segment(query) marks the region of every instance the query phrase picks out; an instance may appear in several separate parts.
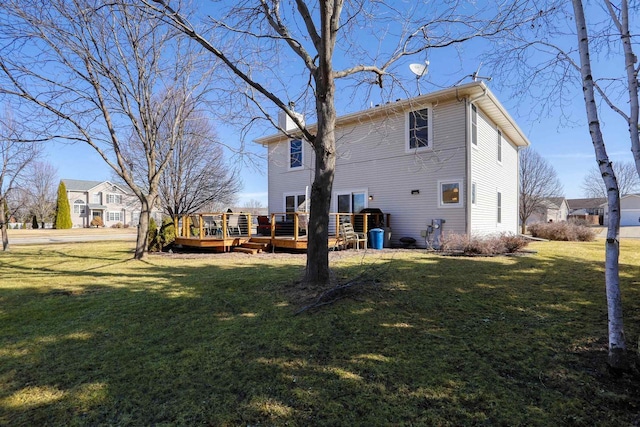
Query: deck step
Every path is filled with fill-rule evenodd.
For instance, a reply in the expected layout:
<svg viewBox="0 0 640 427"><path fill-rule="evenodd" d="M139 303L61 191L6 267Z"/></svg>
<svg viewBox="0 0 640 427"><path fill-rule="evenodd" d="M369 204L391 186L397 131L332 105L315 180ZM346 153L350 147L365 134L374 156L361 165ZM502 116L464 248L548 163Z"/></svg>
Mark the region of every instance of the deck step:
<svg viewBox="0 0 640 427"><path fill-rule="evenodd" d="M264 243L252 242L246 242L241 245L241 246L245 248L249 248L253 249L264 250L268 247L268 244Z"/></svg>
<svg viewBox="0 0 640 427"><path fill-rule="evenodd" d="M257 253L261 250L259 249L250 248L239 246L241 247L234 247L233 250L235 252L242 252L244 253L255 254Z"/></svg>

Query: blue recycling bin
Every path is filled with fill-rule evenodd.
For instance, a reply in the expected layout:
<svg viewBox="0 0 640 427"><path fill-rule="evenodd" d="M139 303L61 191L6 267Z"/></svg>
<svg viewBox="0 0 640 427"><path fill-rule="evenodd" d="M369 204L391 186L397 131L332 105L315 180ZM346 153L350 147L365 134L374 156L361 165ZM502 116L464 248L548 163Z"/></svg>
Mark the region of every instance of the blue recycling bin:
<svg viewBox="0 0 640 427"><path fill-rule="evenodd" d="M369 231L369 239L371 243L371 248L380 250L383 249L384 231L383 229L378 228L374 228Z"/></svg>

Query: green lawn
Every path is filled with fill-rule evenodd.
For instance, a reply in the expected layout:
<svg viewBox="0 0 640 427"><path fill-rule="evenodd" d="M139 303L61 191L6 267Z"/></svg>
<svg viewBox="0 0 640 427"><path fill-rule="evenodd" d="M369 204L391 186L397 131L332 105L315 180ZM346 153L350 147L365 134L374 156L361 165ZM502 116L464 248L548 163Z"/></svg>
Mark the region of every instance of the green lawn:
<svg viewBox="0 0 640 427"><path fill-rule="evenodd" d="M537 243L529 246L539 253L523 257L467 258L444 257L416 251L354 253L334 263L336 276L344 280L357 276L363 269L380 271L379 286L316 311L293 316L300 307L295 286L305 264L302 256L216 254L203 257L151 256L144 262L130 260L133 243L118 242L14 247L10 253L0 253L0 425L201 425L224 426L288 425L292 426L569 425L625 426L640 423L640 381L631 377L612 378L605 369L607 320L603 279L603 243ZM622 248L621 269L627 338L634 351L640 332L640 241L625 241Z"/></svg>

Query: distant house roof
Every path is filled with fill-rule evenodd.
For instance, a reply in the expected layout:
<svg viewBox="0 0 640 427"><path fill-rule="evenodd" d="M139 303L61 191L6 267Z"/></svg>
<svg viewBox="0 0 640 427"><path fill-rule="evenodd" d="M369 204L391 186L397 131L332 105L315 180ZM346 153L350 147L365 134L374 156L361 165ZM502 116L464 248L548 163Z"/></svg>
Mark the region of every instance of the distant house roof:
<svg viewBox="0 0 640 427"><path fill-rule="evenodd" d="M571 210L586 209L595 209L600 208L601 204L606 203L606 198L585 198L581 199L567 199L567 202Z"/></svg>
<svg viewBox="0 0 640 427"><path fill-rule="evenodd" d="M109 181L98 181L82 180L66 179L62 179L65 185L67 191L87 192L101 184L107 183L116 187L125 194L129 194L129 191L121 186L116 184L113 184Z"/></svg>
<svg viewBox="0 0 640 427"><path fill-rule="evenodd" d="M99 185L104 181L75 180L75 179L62 179L65 185L67 191L88 191L93 188Z"/></svg>
<svg viewBox="0 0 640 427"><path fill-rule="evenodd" d="M560 209L561 206L564 200L567 200L563 197L551 197L546 199L549 208Z"/></svg>

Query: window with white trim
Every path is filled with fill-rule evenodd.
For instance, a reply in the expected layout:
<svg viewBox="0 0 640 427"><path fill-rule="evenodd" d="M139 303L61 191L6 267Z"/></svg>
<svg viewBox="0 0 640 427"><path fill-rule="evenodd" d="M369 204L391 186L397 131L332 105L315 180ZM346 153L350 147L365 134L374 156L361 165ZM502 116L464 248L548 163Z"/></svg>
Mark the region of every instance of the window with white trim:
<svg viewBox="0 0 640 427"><path fill-rule="evenodd" d="M121 204L122 202L122 196L119 194L107 194L107 203L114 204Z"/></svg>
<svg viewBox="0 0 640 427"><path fill-rule="evenodd" d="M337 208L337 212L342 213L359 213L361 210L366 208L366 193L363 191L354 191L352 192L338 192L336 196Z"/></svg>
<svg viewBox="0 0 640 427"><path fill-rule="evenodd" d="M113 212L108 212L107 217L109 222L110 221L121 221L121 212L117 211Z"/></svg>
<svg viewBox="0 0 640 427"><path fill-rule="evenodd" d="M502 199L501 192L497 192L497 223L501 223L502 215Z"/></svg>
<svg viewBox="0 0 640 427"><path fill-rule="evenodd" d="M471 187L471 202L474 206L476 203L476 197L477 193L476 186L476 182L472 182Z"/></svg>
<svg viewBox="0 0 640 427"><path fill-rule="evenodd" d="M431 122L431 108L425 108L423 109L409 112L407 122L407 135L408 133L406 151L418 151L431 148L432 135Z"/></svg>
<svg viewBox="0 0 640 427"><path fill-rule="evenodd" d="M285 195L285 212L289 213L296 212L302 212L306 211L306 194L293 194L291 195Z"/></svg>
<svg viewBox="0 0 640 427"><path fill-rule="evenodd" d="M498 130L497 135L498 138L497 143L497 158L498 162L502 162L502 134L500 130Z"/></svg>
<svg viewBox="0 0 640 427"><path fill-rule="evenodd" d="M102 195L99 191L98 193L93 193L92 198L92 203L97 204L101 204L102 202Z"/></svg>
<svg viewBox="0 0 640 427"><path fill-rule="evenodd" d="M471 141L473 145L477 147L478 143L478 118L477 107L473 104L471 107L472 112L471 115L471 136L472 140Z"/></svg>
<svg viewBox="0 0 640 427"><path fill-rule="evenodd" d="M462 206L462 184L460 180L454 180L450 181L438 181L439 193L439 203L440 207L457 207Z"/></svg>
<svg viewBox="0 0 640 427"><path fill-rule="evenodd" d="M303 144L302 140L298 139L294 139L289 141L289 169L297 169L303 167Z"/></svg>
<svg viewBox="0 0 640 427"><path fill-rule="evenodd" d="M74 201L73 210L74 214L84 215L86 211L85 208L85 204L83 200L78 199Z"/></svg>

